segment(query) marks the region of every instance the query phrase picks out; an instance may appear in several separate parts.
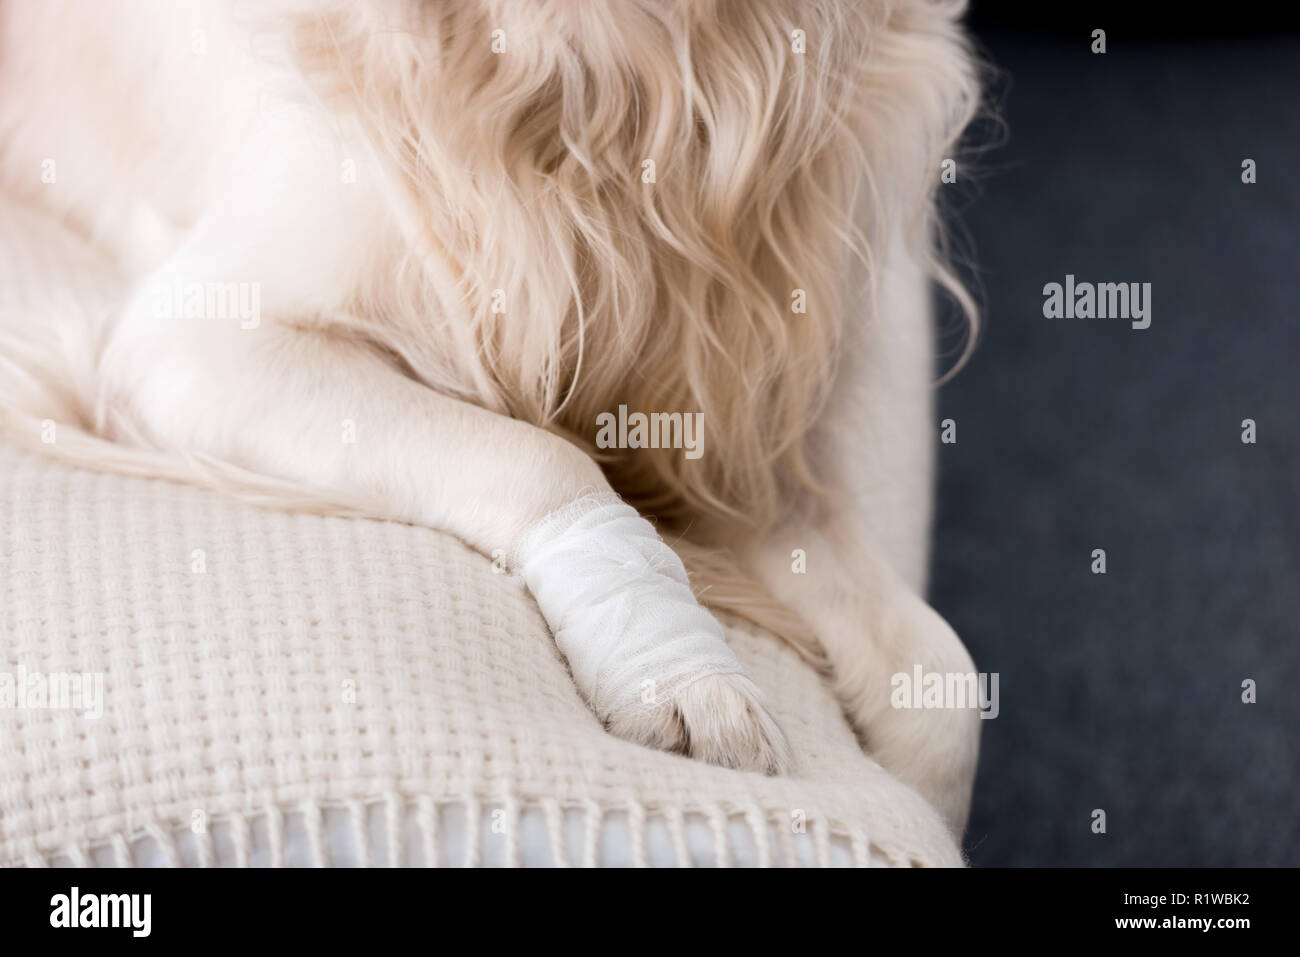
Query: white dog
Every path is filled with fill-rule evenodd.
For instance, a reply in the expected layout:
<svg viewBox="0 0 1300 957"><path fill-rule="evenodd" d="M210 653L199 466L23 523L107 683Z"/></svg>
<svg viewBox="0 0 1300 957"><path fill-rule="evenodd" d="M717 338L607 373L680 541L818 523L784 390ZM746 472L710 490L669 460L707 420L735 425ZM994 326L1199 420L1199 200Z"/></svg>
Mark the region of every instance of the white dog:
<svg viewBox="0 0 1300 957"><path fill-rule="evenodd" d="M967 814L979 732L976 711L891 709L892 674L974 671L960 640L922 600L930 490L932 353L927 301L932 278L969 303L932 253L932 199L942 161L976 106L977 86L956 3L916 0L129 0L0 0L0 414L5 436L89 466L210 482L266 502L395 518L453 533L484 553L511 561L532 590L593 709L615 735L737 768L779 772L791 766L784 739L706 608L741 615L781 635L827 673L871 756L928 797L960 835ZM684 449L684 424L703 427Z"/></svg>

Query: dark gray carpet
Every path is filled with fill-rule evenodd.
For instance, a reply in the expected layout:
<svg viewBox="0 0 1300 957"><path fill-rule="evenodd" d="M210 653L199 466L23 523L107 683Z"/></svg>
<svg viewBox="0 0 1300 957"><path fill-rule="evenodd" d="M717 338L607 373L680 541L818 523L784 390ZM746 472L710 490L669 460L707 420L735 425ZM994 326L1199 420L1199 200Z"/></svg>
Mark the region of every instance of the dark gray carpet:
<svg viewBox="0 0 1300 957"><path fill-rule="evenodd" d="M962 213L983 291L988 328L969 367L940 393L940 415L958 421L958 444L941 447L932 601L966 640L981 670L1001 673L1001 717L984 723L982 758L966 847L975 865L1300 865L1300 235L1300 38L1127 42L1112 32L1108 54L1094 57L1083 40L997 31L981 36L992 60L1011 78L1001 103L1010 139L982 158L981 188ZM1042 287L1069 274L1081 280L1152 282L1152 326L1139 332L1120 320L1044 319ZM1093 548L1106 549L1108 574L1090 573ZM1258 183L1242 185L1241 160L1258 162ZM1240 422L1258 422L1258 444L1243 445ZM1258 682L1258 704L1241 703L1245 678ZM1092 810L1107 814L1107 834L1091 833Z"/></svg>

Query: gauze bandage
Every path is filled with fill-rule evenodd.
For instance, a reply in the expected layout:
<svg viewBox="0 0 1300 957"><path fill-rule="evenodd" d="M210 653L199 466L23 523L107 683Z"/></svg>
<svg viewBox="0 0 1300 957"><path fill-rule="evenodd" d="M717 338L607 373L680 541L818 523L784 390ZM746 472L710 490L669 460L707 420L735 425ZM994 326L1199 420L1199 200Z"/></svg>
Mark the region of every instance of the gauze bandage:
<svg viewBox="0 0 1300 957"><path fill-rule="evenodd" d="M706 675L743 673L743 668L725 642L720 624L694 598L682 561L661 539L651 524L614 494L586 496L544 518L525 533L513 561L549 623L561 652L566 656L577 684L598 716L649 709L671 700L684 686Z"/></svg>

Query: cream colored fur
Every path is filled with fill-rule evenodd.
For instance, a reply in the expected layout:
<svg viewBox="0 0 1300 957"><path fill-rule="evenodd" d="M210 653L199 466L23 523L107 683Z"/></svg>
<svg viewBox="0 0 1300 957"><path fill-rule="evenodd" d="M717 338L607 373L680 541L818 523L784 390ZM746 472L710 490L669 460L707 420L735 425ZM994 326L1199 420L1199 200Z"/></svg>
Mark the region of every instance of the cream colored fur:
<svg viewBox="0 0 1300 957"><path fill-rule="evenodd" d="M270 504L391 517L452 532L488 555L509 554L528 526L587 491L613 489L657 521L692 569L703 602L765 623L827 669L870 753L938 806L958 834L964 826L978 742L975 712L890 710L889 677L897 671L974 669L953 632L921 600L929 510L931 355L926 283L938 278L968 304L931 252L931 201L939 163L976 106L975 77L952 3L873 0L412 0L300 3L0 0L0 419L7 437L91 466L201 481ZM781 771L793 760L747 678L717 675L699 680L653 716L602 715L616 734L736 767ZM594 416L625 403L635 409L705 413L709 452L696 462L673 450L599 450ZM256 283L261 301L257 324L160 317L158 290L182 283ZM808 552L808 575L791 574L792 550ZM791 312L795 289L806 296L807 313Z"/></svg>

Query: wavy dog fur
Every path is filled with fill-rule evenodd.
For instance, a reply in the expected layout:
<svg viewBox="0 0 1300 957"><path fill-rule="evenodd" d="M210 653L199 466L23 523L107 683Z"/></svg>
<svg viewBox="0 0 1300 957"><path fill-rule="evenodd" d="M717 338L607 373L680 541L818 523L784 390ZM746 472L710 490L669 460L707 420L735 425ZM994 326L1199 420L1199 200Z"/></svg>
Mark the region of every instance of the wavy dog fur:
<svg viewBox="0 0 1300 957"><path fill-rule="evenodd" d="M369 145L402 235L371 270L345 313L308 319L377 344L428 387L562 434L600 461L615 490L677 536L707 604L745 616L784 635L815 660L815 641L796 618L745 581L720 547L736 525L768 529L790 504L824 488L806 442L833 381L849 302L874 292L872 261L886 229L906 221L915 253L975 321L974 305L934 252L933 192L939 163L978 107L977 79L957 21L964 3L833 0L566 0L364 3L278 4L259 15L263 34L286 42L287 64L325 108ZM32 419L47 415L93 428L94 364L49 331L20 325L5 332L17 370L0 385L0 424L19 440L33 441ZM49 450L89 465L194 478L270 503L337 511L327 500L209 462L144 459L85 437L70 437ZM692 461L676 450L595 448L596 416L622 404L632 409L703 412L709 454ZM795 289L806 294L807 314L791 310ZM807 52L795 52L796 30L808 37ZM493 52L489 35L508 46L509 57Z"/></svg>
<svg viewBox="0 0 1300 957"><path fill-rule="evenodd" d="M622 3L540 0L534 3L422 4L400 10L410 20L381 22L372 6L347 4L301 14L292 23L296 61L337 115L358 125L392 173L394 202L403 215L406 244L355 303L365 332L394 353L426 385L563 434L603 462L613 486L631 503L697 535L719 523L770 526L790 486L819 487L803 443L833 380L851 256L869 261L875 227L906 215L923 236L938 161L970 116L977 97L952 21L955 5L667 0ZM601 450L594 446L596 416L623 403L631 409L703 412L710 453L694 461L671 449ZM816 39L807 55L791 52L796 29ZM482 40L496 29L511 55L499 56ZM795 289L806 292L807 315L790 309ZM867 229L856 214L866 201ZM929 141L908 142L921 129Z"/></svg>

